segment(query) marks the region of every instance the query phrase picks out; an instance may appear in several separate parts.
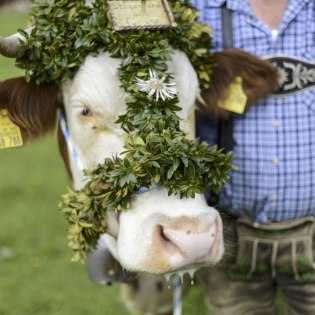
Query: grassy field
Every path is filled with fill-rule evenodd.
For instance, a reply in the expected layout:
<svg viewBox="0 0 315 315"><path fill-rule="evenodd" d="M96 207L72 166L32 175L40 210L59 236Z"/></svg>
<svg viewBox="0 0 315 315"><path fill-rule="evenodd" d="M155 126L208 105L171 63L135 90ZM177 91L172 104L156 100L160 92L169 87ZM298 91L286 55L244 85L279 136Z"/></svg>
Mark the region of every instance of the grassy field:
<svg viewBox="0 0 315 315"><path fill-rule="evenodd" d="M104 287L93 284L89 281L84 265L70 262L71 252L67 246L66 231L67 227L62 216L56 208L61 195L66 191L67 183L62 163L58 155L56 136L54 134L45 138L18 149L8 149L0 151L0 315L125 315L129 314L123 307L119 297L119 286ZM25 26L27 18L22 14L0 12L0 36L6 36ZM207 314L199 289L194 286L188 297L184 299L184 314L195 315L202 315ZM20 75L22 71L14 68L14 61L0 57L0 80Z"/></svg>

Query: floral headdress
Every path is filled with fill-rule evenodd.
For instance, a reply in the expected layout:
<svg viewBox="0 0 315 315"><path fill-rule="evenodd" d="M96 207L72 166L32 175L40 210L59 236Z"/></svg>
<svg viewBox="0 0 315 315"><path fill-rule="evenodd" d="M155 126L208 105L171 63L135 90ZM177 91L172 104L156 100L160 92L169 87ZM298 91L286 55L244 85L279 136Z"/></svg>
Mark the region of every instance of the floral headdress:
<svg viewBox="0 0 315 315"><path fill-rule="evenodd" d="M107 0L97 0L91 5L87 7L84 0L37 0L32 10L31 15L34 27L30 34L23 33L27 40L23 45L23 52L17 60L17 64L25 70L26 79L35 81L40 84L52 81L62 81L72 77L81 65L88 54L96 55L100 51L107 51L113 58L121 58L122 62L118 70L121 86L130 95L126 97L127 112L117 120L125 132L129 134L123 157L119 156L108 158L94 170L84 172L90 179L81 191L71 191L64 195L60 207L70 225L69 230L70 245L76 252L73 260L84 260L90 248L94 247L100 235L106 231L105 210L109 208L119 211L128 209L131 196L141 187L150 187L161 184L168 189L169 195L176 194L183 198L192 197L207 190L218 192L228 179L231 162L231 154L226 154L214 147L210 147L205 143L199 144L197 140L189 140L179 126L180 120L176 113L182 109L178 105L177 89L170 81L172 74L167 72L167 62L173 56L170 47L182 50L189 58L198 76L201 89L209 87L213 64L213 58L210 52L211 46L211 31L208 26L197 21L198 13L187 0L168 0L177 26L170 29L118 31L114 29L108 10Z"/></svg>

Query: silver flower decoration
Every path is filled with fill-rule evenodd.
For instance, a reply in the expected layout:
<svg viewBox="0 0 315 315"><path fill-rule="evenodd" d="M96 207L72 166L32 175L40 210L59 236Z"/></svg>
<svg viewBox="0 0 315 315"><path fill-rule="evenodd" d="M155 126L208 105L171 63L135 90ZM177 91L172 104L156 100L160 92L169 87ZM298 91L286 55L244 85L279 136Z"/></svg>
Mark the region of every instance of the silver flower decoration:
<svg viewBox="0 0 315 315"><path fill-rule="evenodd" d="M163 101L168 98L173 98L177 94L176 83L166 83L164 82L165 78L164 77L160 79L157 74L155 70L150 70L149 73L150 77L148 80L144 80L137 78L136 77L137 81L136 85L139 90L139 91L148 93L148 96L151 97L155 95L155 100L157 101L161 98Z"/></svg>

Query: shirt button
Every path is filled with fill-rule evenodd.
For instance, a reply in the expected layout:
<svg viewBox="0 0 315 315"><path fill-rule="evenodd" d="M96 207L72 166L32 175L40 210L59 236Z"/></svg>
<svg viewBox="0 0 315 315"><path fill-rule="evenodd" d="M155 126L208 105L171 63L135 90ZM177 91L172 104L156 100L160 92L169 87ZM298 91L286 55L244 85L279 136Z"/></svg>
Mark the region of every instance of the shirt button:
<svg viewBox="0 0 315 315"><path fill-rule="evenodd" d="M272 160L272 162L274 165L278 165L279 164L279 160L275 158Z"/></svg>
<svg viewBox="0 0 315 315"><path fill-rule="evenodd" d="M271 197L271 198L272 201L276 201L278 198L279 197L275 194L274 193Z"/></svg>
<svg viewBox="0 0 315 315"><path fill-rule="evenodd" d="M278 120L274 120L273 119L272 124L274 127L278 127L279 125L279 121Z"/></svg>

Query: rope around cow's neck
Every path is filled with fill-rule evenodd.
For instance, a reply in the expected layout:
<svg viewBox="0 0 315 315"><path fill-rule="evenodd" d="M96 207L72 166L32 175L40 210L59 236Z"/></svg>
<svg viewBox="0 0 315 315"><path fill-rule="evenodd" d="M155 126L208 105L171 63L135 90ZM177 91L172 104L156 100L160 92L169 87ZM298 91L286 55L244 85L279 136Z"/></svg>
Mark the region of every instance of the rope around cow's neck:
<svg viewBox="0 0 315 315"><path fill-rule="evenodd" d="M68 148L68 150L71 154L71 156L75 162L81 172L83 173L83 171L84 167L82 162L80 159L76 149L72 141L69 130L67 126L67 125L63 111L60 111L59 116L59 124L65 140Z"/></svg>

